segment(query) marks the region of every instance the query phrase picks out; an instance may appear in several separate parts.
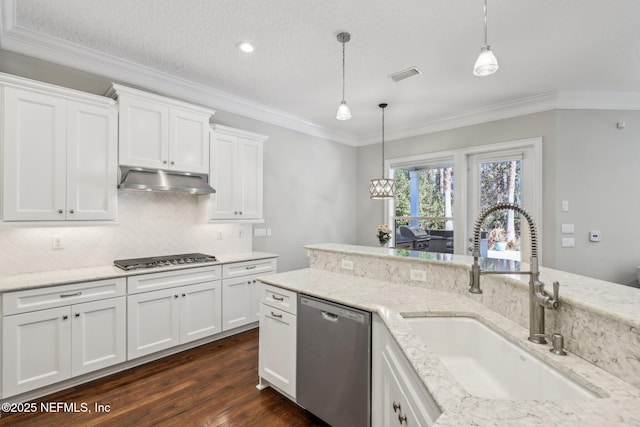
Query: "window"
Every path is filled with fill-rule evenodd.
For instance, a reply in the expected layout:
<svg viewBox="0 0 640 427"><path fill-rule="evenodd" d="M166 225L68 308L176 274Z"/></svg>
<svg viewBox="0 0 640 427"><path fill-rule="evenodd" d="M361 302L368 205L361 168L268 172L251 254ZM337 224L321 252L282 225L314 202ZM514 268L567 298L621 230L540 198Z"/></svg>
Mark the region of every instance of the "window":
<svg viewBox="0 0 640 427"><path fill-rule="evenodd" d="M453 253L453 237L454 223L453 219L454 199L454 173L453 160L446 160L421 164L400 166L393 171L396 182L396 197L394 201L394 211L393 220L396 238L395 242L396 246L440 252ZM416 235L416 227L418 232L428 234L430 237ZM409 226L413 231L405 230Z"/></svg>

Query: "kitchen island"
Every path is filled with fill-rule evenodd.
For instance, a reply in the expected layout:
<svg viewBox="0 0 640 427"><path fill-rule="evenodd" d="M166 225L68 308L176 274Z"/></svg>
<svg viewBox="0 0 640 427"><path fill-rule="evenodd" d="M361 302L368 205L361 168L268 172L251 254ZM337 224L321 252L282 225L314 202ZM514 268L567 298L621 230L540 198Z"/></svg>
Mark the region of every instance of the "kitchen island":
<svg viewBox="0 0 640 427"><path fill-rule="evenodd" d="M435 422L439 426L484 425L554 425L563 426L640 425L640 372L635 364L640 360L640 292L635 289L544 268L540 270L543 281L559 280L561 284L560 298L563 306L548 316L547 333L559 331L565 335L568 356L557 356L550 353L549 346L528 342L528 276L516 274L498 277L483 276L484 295L472 295L467 292L470 257L356 246L327 244L307 246L311 268L267 276L261 279L264 283L366 310L378 314L443 414ZM416 316L463 316L475 318L542 361L594 392L599 397L592 400L501 400L476 397L467 392L412 330L403 318ZM616 346L606 346L609 340L615 342ZM499 265L483 266L498 269ZM423 276L414 271L425 271Z"/></svg>

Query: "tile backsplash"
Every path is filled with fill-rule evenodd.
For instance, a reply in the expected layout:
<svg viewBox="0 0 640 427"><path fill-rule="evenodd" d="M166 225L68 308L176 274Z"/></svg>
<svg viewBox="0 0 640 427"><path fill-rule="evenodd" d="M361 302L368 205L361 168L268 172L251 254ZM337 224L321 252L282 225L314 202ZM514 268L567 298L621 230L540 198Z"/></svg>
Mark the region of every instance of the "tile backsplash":
<svg viewBox="0 0 640 427"><path fill-rule="evenodd" d="M14 227L0 228L0 274L4 275L94 266L111 264L114 259L121 259L192 252L199 252L215 255L252 251L252 224L206 224L208 197L177 193L163 193L119 191L118 223L105 225L28 227ZM52 249L53 236L61 236L63 249Z"/></svg>

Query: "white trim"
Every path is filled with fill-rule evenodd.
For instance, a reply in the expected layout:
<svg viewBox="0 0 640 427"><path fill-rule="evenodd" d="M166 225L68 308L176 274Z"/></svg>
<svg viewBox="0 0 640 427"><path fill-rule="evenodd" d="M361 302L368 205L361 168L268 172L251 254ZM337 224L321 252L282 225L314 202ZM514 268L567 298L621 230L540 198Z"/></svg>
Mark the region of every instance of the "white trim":
<svg viewBox="0 0 640 427"><path fill-rule="evenodd" d="M124 82L218 110L229 112L320 138L357 147L379 143L378 134L358 138L354 133L327 127L311 122L303 118L232 94L136 63L53 37L16 25L16 0L1 0L0 8L0 48L10 51ZM412 137L529 114L558 109L640 110L640 92L588 91L571 91L561 90L522 98L466 111L426 122L418 126L387 132L387 141Z"/></svg>

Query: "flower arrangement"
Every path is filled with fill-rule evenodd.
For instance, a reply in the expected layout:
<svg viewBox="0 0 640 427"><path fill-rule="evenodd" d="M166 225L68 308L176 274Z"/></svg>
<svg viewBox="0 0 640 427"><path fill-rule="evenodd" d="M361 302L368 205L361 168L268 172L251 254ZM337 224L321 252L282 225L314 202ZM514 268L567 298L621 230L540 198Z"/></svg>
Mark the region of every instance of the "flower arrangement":
<svg viewBox="0 0 640 427"><path fill-rule="evenodd" d="M382 224L377 227L377 237L381 246L384 246L390 241L392 232L390 228L389 228L387 224Z"/></svg>

